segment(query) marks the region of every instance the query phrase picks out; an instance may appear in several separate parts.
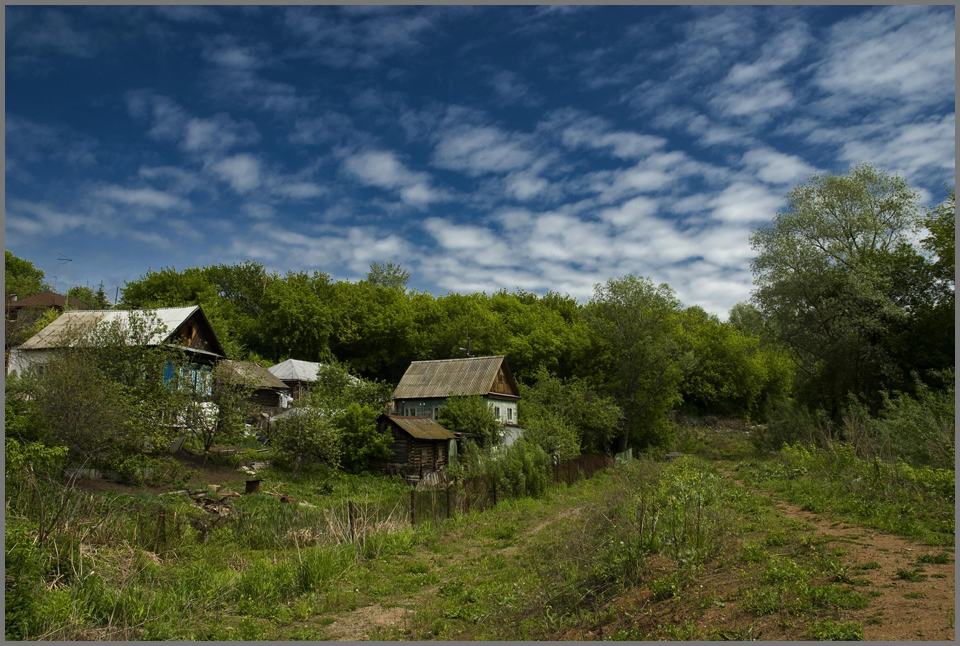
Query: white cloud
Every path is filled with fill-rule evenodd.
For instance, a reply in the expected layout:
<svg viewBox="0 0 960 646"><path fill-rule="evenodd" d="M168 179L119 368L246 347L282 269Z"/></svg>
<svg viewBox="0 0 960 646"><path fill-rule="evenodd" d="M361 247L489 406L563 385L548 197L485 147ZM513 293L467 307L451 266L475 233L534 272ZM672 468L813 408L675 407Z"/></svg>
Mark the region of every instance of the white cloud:
<svg viewBox="0 0 960 646"><path fill-rule="evenodd" d="M522 135L508 133L494 126L483 126L463 124L458 126L452 125L441 133L433 155L433 161L435 165L442 168L461 171L472 176L490 173L505 173L527 167L536 160L531 139Z"/></svg>
<svg viewBox="0 0 960 646"><path fill-rule="evenodd" d="M874 9L831 26L823 61L817 68L814 80L818 86L840 98L834 105L838 108L862 109L865 101L889 101L918 107L941 101L952 101L954 94L955 61L954 10L937 7L908 6L895 6Z"/></svg>
<svg viewBox="0 0 960 646"><path fill-rule="evenodd" d="M108 185L96 189L93 194L97 197L108 201L126 205L164 210L175 209L185 210L190 208L190 202L178 196L148 187L130 188L114 185Z"/></svg>
<svg viewBox="0 0 960 646"><path fill-rule="evenodd" d="M312 199L324 195L327 191L324 187L312 182L293 182L279 185L274 190L277 194L294 199Z"/></svg>
<svg viewBox="0 0 960 646"><path fill-rule="evenodd" d="M237 193L245 194L261 185L261 164L257 157L248 153L242 153L218 160L211 165L211 170L221 179L230 185Z"/></svg>
<svg viewBox="0 0 960 646"><path fill-rule="evenodd" d="M785 154L768 148L748 150L743 156L742 161L749 172L756 175L761 181L772 184L795 184L805 179L817 171L796 155Z"/></svg>
<svg viewBox="0 0 960 646"><path fill-rule="evenodd" d="M347 156L343 163L343 168L346 173L365 184L384 189L398 191L403 202L416 207L424 207L434 202L445 199L445 193L431 187L429 177L426 173L410 171L392 152L380 150L368 150Z"/></svg>
<svg viewBox="0 0 960 646"><path fill-rule="evenodd" d="M770 220L785 203L785 199L779 195L760 185L739 181L725 188L721 193L707 202L712 208L711 216L722 222L737 224L752 223Z"/></svg>

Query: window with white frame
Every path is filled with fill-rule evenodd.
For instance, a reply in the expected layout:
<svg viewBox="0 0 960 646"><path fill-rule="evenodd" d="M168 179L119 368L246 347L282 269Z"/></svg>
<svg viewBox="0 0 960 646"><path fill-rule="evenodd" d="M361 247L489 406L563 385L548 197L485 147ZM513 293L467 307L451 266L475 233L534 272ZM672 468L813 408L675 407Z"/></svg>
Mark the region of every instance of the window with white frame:
<svg viewBox="0 0 960 646"><path fill-rule="evenodd" d="M502 418L501 417L501 413L500 408L501 407L497 406L495 408L494 406L495 417L498 419Z"/></svg>
<svg viewBox="0 0 960 646"><path fill-rule="evenodd" d="M507 410L507 420L511 422L513 418L512 414L513 412L512 408L508 407Z"/></svg>

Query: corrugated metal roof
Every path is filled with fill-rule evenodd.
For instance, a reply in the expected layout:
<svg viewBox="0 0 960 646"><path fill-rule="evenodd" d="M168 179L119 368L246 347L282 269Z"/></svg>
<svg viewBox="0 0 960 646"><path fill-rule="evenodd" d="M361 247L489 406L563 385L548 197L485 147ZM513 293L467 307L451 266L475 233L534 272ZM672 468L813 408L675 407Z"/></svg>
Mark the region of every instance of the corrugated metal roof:
<svg viewBox="0 0 960 646"><path fill-rule="evenodd" d="M172 308L160 308L145 310L98 310L66 311L43 329L20 346L23 350L48 349L62 347L66 345L74 345L77 339L90 331L101 322L108 325L118 320L121 325L128 325L131 314L137 312L154 316L157 322L165 327L165 331L153 335L146 345L160 345L200 307L196 305L186 307Z"/></svg>
<svg viewBox="0 0 960 646"><path fill-rule="evenodd" d="M455 439L455 435L430 418L426 417L399 416L393 415L385 415L385 417L397 426L405 431L415 438L419 439L436 440L442 440Z"/></svg>
<svg viewBox="0 0 960 646"><path fill-rule="evenodd" d="M490 391L504 358L501 354L496 356L412 362L400 381L393 395L394 399L445 397L451 395L483 395Z"/></svg>
<svg viewBox="0 0 960 646"><path fill-rule="evenodd" d="M224 360L220 363L245 379L249 379L256 388L287 389L289 388L266 368L258 364L252 362L231 360Z"/></svg>
<svg viewBox="0 0 960 646"><path fill-rule="evenodd" d="M317 380L320 363L293 359L292 358L268 368L270 372L279 379L289 381L299 381L314 382Z"/></svg>
<svg viewBox="0 0 960 646"><path fill-rule="evenodd" d="M14 309L18 308L41 307L53 307L64 308L68 300L68 297L51 291L46 291L21 299L7 302L7 307ZM83 302L73 297L69 297L69 301L70 307L79 309L88 310L89 306Z"/></svg>

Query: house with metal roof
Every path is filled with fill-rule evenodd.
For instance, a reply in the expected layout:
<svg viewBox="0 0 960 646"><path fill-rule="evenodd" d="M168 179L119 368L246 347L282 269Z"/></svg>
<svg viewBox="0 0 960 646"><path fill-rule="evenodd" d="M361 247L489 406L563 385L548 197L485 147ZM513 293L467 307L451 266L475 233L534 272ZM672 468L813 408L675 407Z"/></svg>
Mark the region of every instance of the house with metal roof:
<svg viewBox="0 0 960 646"><path fill-rule="evenodd" d="M294 400L299 399L313 387L317 380L321 363L292 359L288 359L269 368L269 372L283 382L289 389Z"/></svg>
<svg viewBox="0 0 960 646"><path fill-rule="evenodd" d="M42 368L49 360L51 353L71 347L81 347L98 327L116 324L123 328L130 328L133 315L140 315L155 323L157 328L144 343L149 346L163 345L184 350L191 366L181 367L168 366L164 379L172 378L174 369L188 370L196 385L209 382L208 374L213 366L225 357L225 353L201 307L195 306L138 310L90 310L66 311L32 337L10 351L8 374L21 374L32 367Z"/></svg>
<svg viewBox="0 0 960 646"><path fill-rule="evenodd" d="M504 356L494 356L422 361L413 361L401 379L393 394L393 412L403 416L427 417L435 421L448 396L481 396L493 410L497 418L509 429L519 427L517 404L520 398L519 390Z"/></svg>

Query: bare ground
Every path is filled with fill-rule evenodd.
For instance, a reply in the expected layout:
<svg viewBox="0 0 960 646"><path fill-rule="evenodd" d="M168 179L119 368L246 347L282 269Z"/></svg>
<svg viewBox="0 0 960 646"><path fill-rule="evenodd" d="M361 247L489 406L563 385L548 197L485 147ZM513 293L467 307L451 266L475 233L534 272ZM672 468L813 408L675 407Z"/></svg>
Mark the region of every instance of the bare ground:
<svg viewBox="0 0 960 646"><path fill-rule="evenodd" d="M955 595L955 563L939 564L918 564L917 559L922 555L934 555L943 552L942 548L932 547L873 530L831 520L778 500L775 507L785 516L802 520L814 527L818 534L841 541L850 564L878 563L879 568L864 571L862 575L874 582L873 589L881 593L879 597L873 597L866 609L846 611L844 619L864 623L864 639L870 641L898 641L921 640L953 641L955 637L953 622ZM899 579L896 572L900 569L912 570L921 566L928 578L924 581L916 582ZM733 472L720 471L741 487L749 488ZM867 618L873 616L882 619L882 624L867 623ZM750 488L755 493L772 499L768 493ZM944 578L929 578L931 574L943 575Z"/></svg>

